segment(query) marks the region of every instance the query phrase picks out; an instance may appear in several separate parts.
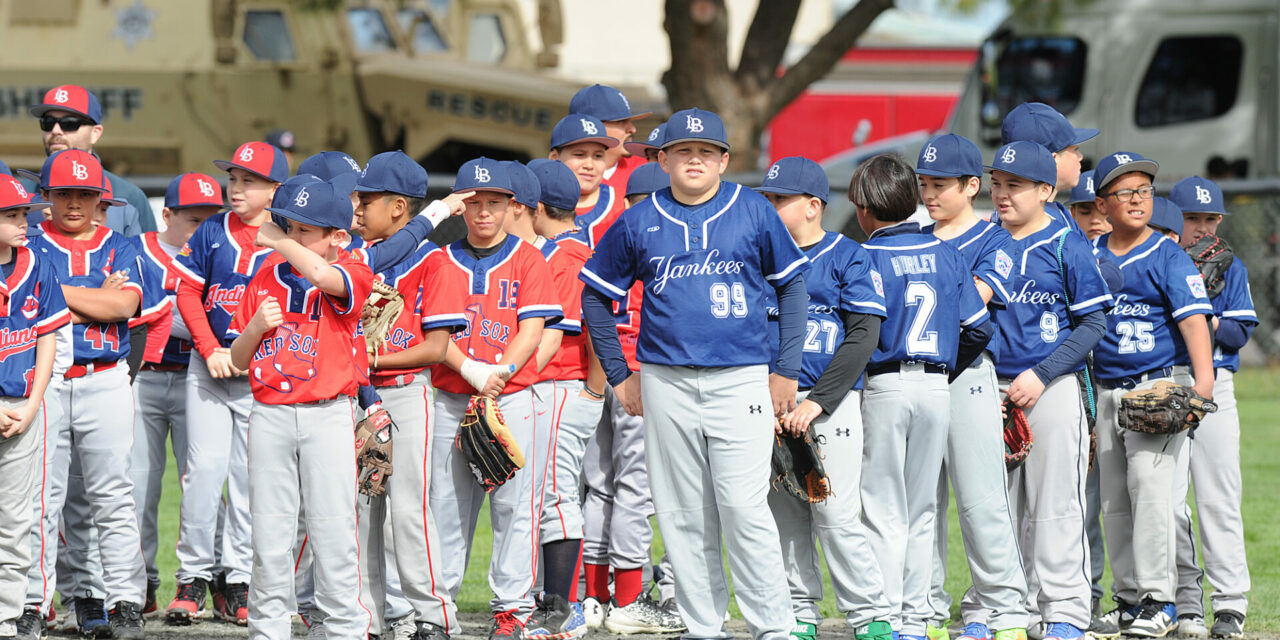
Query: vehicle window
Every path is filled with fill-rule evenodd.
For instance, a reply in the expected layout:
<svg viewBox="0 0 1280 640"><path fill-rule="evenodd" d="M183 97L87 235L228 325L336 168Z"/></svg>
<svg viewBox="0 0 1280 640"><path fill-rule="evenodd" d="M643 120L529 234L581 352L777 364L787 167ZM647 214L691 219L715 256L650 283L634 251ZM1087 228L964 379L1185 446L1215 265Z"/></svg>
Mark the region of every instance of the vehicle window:
<svg viewBox="0 0 1280 640"><path fill-rule="evenodd" d="M414 51L420 53L427 53L447 50L447 46L431 18L429 14L419 9L402 9L397 14L401 28L409 35Z"/></svg>
<svg viewBox="0 0 1280 640"><path fill-rule="evenodd" d="M264 61L280 62L296 60L297 56L285 16L281 10L250 10L245 12L245 22L243 40L255 58Z"/></svg>
<svg viewBox="0 0 1280 640"><path fill-rule="evenodd" d="M1212 37L1181 37L1167 38L1161 42L1142 81L1135 109L1135 123L1141 127L1154 127L1214 118L1227 112L1235 103L1239 88L1243 57L1242 42L1231 36Z"/></svg>
<svg viewBox="0 0 1280 640"><path fill-rule="evenodd" d="M1024 102L1034 101L1046 103L1065 115L1070 115L1080 102L1084 78L1087 46L1082 40L1070 37L1018 37L1011 40L997 58L996 71L996 99L1000 121L1013 108Z"/></svg>
<svg viewBox="0 0 1280 640"><path fill-rule="evenodd" d="M395 47L395 42L381 12L375 8L351 8L346 12L355 50L361 53L375 53L393 51Z"/></svg>
<svg viewBox="0 0 1280 640"><path fill-rule="evenodd" d="M499 17L495 14L477 14L471 17L470 25L467 57L469 61L477 62L496 63L501 61L506 51L505 39Z"/></svg>

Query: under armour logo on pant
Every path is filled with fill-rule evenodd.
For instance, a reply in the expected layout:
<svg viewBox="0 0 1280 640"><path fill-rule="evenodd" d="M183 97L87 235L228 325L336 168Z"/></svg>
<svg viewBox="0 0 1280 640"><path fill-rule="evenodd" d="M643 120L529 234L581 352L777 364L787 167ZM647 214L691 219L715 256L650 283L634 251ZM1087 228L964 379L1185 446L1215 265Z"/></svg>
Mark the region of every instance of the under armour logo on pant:
<svg viewBox="0 0 1280 640"><path fill-rule="evenodd" d="M982 386L978 386L976 387L971 387L970 386L969 391L971 395L974 395L982 393Z"/></svg>
<svg viewBox="0 0 1280 640"><path fill-rule="evenodd" d="M762 413L762 405L749 405L749 412L752 414L757 414Z"/></svg>
<svg viewBox="0 0 1280 640"><path fill-rule="evenodd" d="M850 428L837 428L834 430L836 436L842 437L846 437L850 436L851 432Z"/></svg>

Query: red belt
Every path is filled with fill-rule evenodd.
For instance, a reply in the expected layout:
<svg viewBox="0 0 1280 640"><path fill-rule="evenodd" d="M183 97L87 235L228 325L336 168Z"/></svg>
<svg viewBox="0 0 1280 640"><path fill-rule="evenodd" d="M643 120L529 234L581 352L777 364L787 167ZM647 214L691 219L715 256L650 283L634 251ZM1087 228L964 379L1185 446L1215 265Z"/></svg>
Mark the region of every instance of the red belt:
<svg viewBox="0 0 1280 640"><path fill-rule="evenodd" d="M147 371L170 372L186 370L189 367L185 364L173 363L143 363L140 370Z"/></svg>
<svg viewBox="0 0 1280 640"><path fill-rule="evenodd" d="M84 365L74 365L69 368L64 375L64 379L73 379L80 378L93 373L112 369L118 365L121 361L94 361Z"/></svg>
<svg viewBox="0 0 1280 640"><path fill-rule="evenodd" d="M370 384L375 387L396 387L410 385L415 380L415 374L410 373L392 376L390 375L370 375Z"/></svg>

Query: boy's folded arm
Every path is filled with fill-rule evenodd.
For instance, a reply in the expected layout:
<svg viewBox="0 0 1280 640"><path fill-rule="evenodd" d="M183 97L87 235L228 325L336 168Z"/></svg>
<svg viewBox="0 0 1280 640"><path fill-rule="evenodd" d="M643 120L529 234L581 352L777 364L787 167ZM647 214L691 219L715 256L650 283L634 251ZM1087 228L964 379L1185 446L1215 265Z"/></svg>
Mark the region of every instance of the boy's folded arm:
<svg viewBox="0 0 1280 640"><path fill-rule="evenodd" d="M349 294L345 278L341 270L333 266L323 257L289 238L277 240L274 249L289 262L291 266L316 287L327 294L345 300Z"/></svg>
<svg viewBox="0 0 1280 640"><path fill-rule="evenodd" d="M76 316L95 322L107 323L124 321L134 316L140 304L140 295L132 289L110 289L90 288L67 285L62 285L62 290L68 306Z"/></svg>

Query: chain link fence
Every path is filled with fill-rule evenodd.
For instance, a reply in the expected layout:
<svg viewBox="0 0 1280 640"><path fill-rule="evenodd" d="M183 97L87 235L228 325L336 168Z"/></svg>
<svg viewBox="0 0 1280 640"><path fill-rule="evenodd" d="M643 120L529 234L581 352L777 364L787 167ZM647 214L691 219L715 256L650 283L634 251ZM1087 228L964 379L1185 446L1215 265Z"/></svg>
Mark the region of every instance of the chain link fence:
<svg viewBox="0 0 1280 640"><path fill-rule="evenodd" d="M1219 228L1219 235L1229 243L1237 256L1248 269L1252 298L1260 321L1242 355L1245 364L1258 365L1280 360L1280 179L1218 182L1224 192L1227 210L1231 212Z"/></svg>

